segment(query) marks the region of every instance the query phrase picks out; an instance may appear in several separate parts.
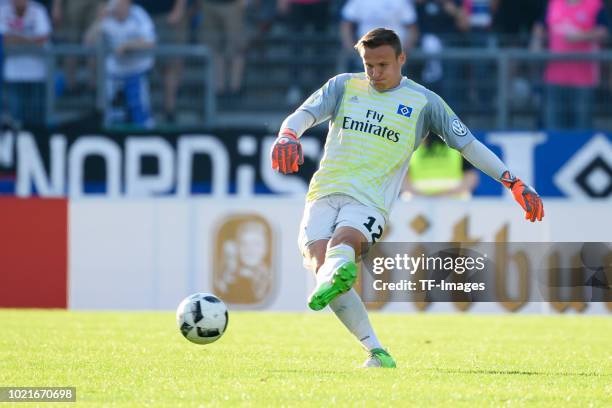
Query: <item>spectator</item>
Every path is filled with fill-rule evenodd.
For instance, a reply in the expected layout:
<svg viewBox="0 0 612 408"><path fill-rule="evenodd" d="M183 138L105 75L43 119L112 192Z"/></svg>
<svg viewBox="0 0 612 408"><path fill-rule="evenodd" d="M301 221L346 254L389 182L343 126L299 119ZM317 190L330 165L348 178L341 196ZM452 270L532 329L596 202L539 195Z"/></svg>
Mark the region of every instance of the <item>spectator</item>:
<svg viewBox="0 0 612 408"><path fill-rule="evenodd" d="M46 11L48 16L51 16L51 4L53 0L35 0L44 7ZM0 3L6 2L11 0L0 0Z"/></svg>
<svg viewBox="0 0 612 408"><path fill-rule="evenodd" d="M73 44L80 44L83 42L85 33L94 21L97 15L106 3L106 0L51 0L50 4L52 21L55 28L56 33L55 37L58 42ZM79 59L73 56L65 58L64 63L66 78L66 87L69 92L76 92L78 88L77 83L77 69L79 65ZM95 84L94 76L95 64L91 60L88 67L91 74L90 81L91 85Z"/></svg>
<svg viewBox="0 0 612 408"><path fill-rule="evenodd" d="M216 84L216 91L218 95L238 96L242 89L242 84L245 61L246 36L245 29L245 18L246 0L198 0L203 17L203 23L200 30L202 42L210 46L212 51L215 64ZM229 81L226 75L229 74Z"/></svg>
<svg viewBox="0 0 612 408"><path fill-rule="evenodd" d="M26 126L41 126L45 124L45 82L47 74L47 69L44 56L38 53L32 54L21 52L17 55L9 56L5 59L3 72L9 111L14 118ZM0 3L0 32L3 37L4 45L17 49L17 47L43 47L48 43L51 32L51 24L47 13L42 5L32 0L11 0Z"/></svg>
<svg viewBox="0 0 612 408"><path fill-rule="evenodd" d="M264 53L264 38L270 31L278 18L277 0L253 0L252 7L253 22L255 26L255 30L248 48L257 50L262 56Z"/></svg>
<svg viewBox="0 0 612 408"><path fill-rule="evenodd" d="M531 30L536 21L544 14L544 10L546 6L546 0L494 0L493 6L493 30L497 38L496 42L501 46L524 47L528 45Z"/></svg>
<svg viewBox="0 0 612 408"><path fill-rule="evenodd" d="M593 92L600 80L599 63L592 61L557 61L548 62L543 79L546 85L546 98L544 112L544 125L548 130L561 129L592 129ZM608 19L601 0L549 0L545 18L534 25L532 49L536 51L542 49L545 36L548 35L548 50L552 53L577 52L595 52L600 49L600 44L609 36Z"/></svg>
<svg viewBox="0 0 612 408"><path fill-rule="evenodd" d="M417 0L415 5L418 19L418 25L420 36L420 45L424 52L432 55L432 58L426 61L421 77L423 82L430 89L444 97L450 106L460 106L459 97L456 87L459 82L459 66L457 61L448 60L443 63L434 56L440 54L444 48L456 46L462 31L466 31L468 24L467 17L461 5L461 0Z"/></svg>
<svg viewBox="0 0 612 408"><path fill-rule="evenodd" d="M106 59L105 66L107 76L105 126L123 124L149 128L153 125L150 107L149 85L147 76L154 63L154 58L149 54L142 52L155 46L155 32L152 20L142 7L132 4L132 0L111 0L107 7L86 35L87 43L91 44L101 39L108 45L110 52Z"/></svg>
<svg viewBox="0 0 612 408"><path fill-rule="evenodd" d="M304 55L304 44L299 37L309 29L319 34L323 34L328 30L330 19L330 0L278 0L278 10L280 15L288 16L288 23L290 30L290 38L292 41L292 52L294 57L298 58ZM301 74L304 69L294 62L290 68L290 74L292 85L289 89L287 95L287 104L294 107L303 99L303 91L300 86L301 78ZM318 56L326 50L318 48L315 52Z"/></svg>
<svg viewBox="0 0 612 408"><path fill-rule="evenodd" d="M478 49L491 50L496 47L495 38L492 31L493 15L493 6L497 5L494 0L463 0L463 7L468 19L468 23L467 42L469 47ZM489 107L493 104L494 91L496 87L495 76L495 65L486 60L480 60L470 64L469 98L477 106L485 109Z"/></svg>
<svg viewBox="0 0 612 408"><path fill-rule="evenodd" d="M407 54L415 45L417 38L416 12L411 0L381 0L377 1L363 0L348 0L341 11L341 22L340 27L343 52L342 58L350 57L351 62L355 56L353 45L356 40L372 29L379 27L383 27L391 29L397 33ZM349 67L338 67L343 71L352 70L355 63L349 62Z"/></svg>
<svg viewBox="0 0 612 408"><path fill-rule="evenodd" d="M82 43L85 33L90 26L94 21L100 10L106 4L106 0L51 0L50 4L52 20L55 27L58 41L74 44L78 44Z"/></svg>
<svg viewBox="0 0 612 408"><path fill-rule="evenodd" d="M410 199L413 195L424 196L444 196L465 199L470 198L479 181L479 174L468 161L464 160L459 152L449 147L436 135L430 135L415 152L411 158L409 170L403 184L401 195L402 199Z"/></svg>
<svg viewBox="0 0 612 408"><path fill-rule="evenodd" d="M471 32L479 34L480 35L473 35L474 42L479 43L483 46L488 46L491 40L490 34L493 21L494 8L499 4L497 0L462 0L463 7L467 15Z"/></svg>
<svg viewBox="0 0 612 408"><path fill-rule="evenodd" d="M527 48L529 42L530 35L534 24L544 13L547 0L493 0L493 24L492 28L496 44L501 47ZM535 90L533 86L533 76L536 75L534 64L527 60L510 58L508 62L507 70L508 74L506 79L510 95L508 100L510 107L518 109L524 109L529 107Z"/></svg>
<svg viewBox="0 0 612 408"><path fill-rule="evenodd" d="M141 5L148 13L152 18L156 31L158 39L158 44L165 45L186 44L187 40L186 21L186 0L138 0L137 3ZM183 62L180 58L173 57L164 59L164 117L167 122L172 123L176 121L176 102Z"/></svg>

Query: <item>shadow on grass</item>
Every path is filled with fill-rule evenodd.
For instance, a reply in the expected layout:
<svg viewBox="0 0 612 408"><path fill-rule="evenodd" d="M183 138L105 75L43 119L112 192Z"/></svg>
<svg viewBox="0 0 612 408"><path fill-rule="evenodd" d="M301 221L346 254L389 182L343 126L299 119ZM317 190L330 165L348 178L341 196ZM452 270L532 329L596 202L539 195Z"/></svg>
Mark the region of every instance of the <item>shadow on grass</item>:
<svg viewBox="0 0 612 408"><path fill-rule="evenodd" d="M331 375L344 374L352 372L348 369L344 371L340 370L327 370L311 369L306 368L302 369L271 369L266 371L270 373L281 374L309 374L307 373L314 374Z"/></svg>
<svg viewBox="0 0 612 408"><path fill-rule="evenodd" d="M612 375L592 372L542 372L534 371L512 370L458 370L436 369L432 369L438 372L453 374L469 374L502 375L512 375L535 376L571 376L594 377L603 377L610 376Z"/></svg>
<svg viewBox="0 0 612 408"><path fill-rule="evenodd" d="M612 374L608 374L593 372L545 372L521 370L500 370L472 369L466 370L454 369L442 369L430 368L426 371L434 371L439 373L452 374L496 375L536 376L562 376L573 377L612 377ZM367 371L360 367L350 367L345 370L324 370L304 368L305 369L274 369L266 370L270 373L279 374L305 374L328 375L349 374L354 373L354 369Z"/></svg>

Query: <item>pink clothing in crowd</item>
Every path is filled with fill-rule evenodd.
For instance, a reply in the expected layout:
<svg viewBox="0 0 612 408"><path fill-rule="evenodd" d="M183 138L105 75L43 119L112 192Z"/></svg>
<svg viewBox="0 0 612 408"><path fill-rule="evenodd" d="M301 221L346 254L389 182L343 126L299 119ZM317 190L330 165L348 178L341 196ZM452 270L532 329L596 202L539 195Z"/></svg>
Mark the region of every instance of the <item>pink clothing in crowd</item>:
<svg viewBox="0 0 612 408"><path fill-rule="evenodd" d="M549 40L549 50L556 53L573 52L594 52L600 49L599 44L592 42L568 42L565 37L567 33L574 31L589 31L595 28L597 24L597 16L603 7L602 0L582 0L576 3L570 3L566 0L550 0L547 11L546 18ZM599 82L599 64L595 62L565 61L553 61L548 64L545 74L545 81L550 84L565 86L596 86Z"/></svg>

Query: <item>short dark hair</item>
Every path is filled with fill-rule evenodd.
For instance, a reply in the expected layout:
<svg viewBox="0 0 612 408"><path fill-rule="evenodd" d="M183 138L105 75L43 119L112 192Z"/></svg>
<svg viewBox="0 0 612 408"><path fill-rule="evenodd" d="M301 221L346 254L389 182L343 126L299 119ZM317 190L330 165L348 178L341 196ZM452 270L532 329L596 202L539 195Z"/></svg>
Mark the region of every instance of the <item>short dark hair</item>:
<svg viewBox="0 0 612 408"><path fill-rule="evenodd" d="M380 46L387 45L391 46L394 50L397 57L402 53L402 47L401 42L397 34L392 30L384 28L377 28L368 32L360 38L354 47L360 53L365 48L376 48Z"/></svg>

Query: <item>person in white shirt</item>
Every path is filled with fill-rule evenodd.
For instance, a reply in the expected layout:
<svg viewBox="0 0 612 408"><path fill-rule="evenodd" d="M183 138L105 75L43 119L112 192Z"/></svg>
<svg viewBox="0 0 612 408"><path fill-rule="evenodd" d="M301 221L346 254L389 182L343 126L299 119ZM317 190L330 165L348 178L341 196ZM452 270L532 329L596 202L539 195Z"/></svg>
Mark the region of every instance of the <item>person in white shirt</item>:
<svg viewBox="0 0 612 408"><path fill-rule="evenodd" d="M47 75L47 68L43 51L31 53L20 53L7 56L4 62L3 77L6 88L8 108L13 118L21 122L25 126L42 126L45 122L45 82ZM48 43L51 32L51 24L47 13L44 7L35 1L29 0L12 0L0 2L0 32L5 46L10 49L17 50L22 47L43 47Z"/></svg>
<svg viewBox="0 0 612 408"><path fill-rule="evenodd" d="M154 64L154 56L143 51L153 48L156 42L155 30L152 20L143 8L132 3L132 0L111 0L101 16L86 35L86 43L94 43L102 38L110 49L105 62L107 78L107 104L105 116L105 125L125 124L149 128L153 126L153 121L150 105L149 84L147 76Z"/></svg>
<svg viewBox="0 0 612 408"><path fill-rule="evenodd" d="M355 59L347 66L347 58L355 57L353 46L356 40L375 28L380 27L385 27L396 32L402 42L404 50L407 54L415 45L418 36L417 25L417 15L412 0L348 0L341 10L341 18L340 31L343 50L339 69L343 70L356 68L360 69L361 61Z"/></svg>

